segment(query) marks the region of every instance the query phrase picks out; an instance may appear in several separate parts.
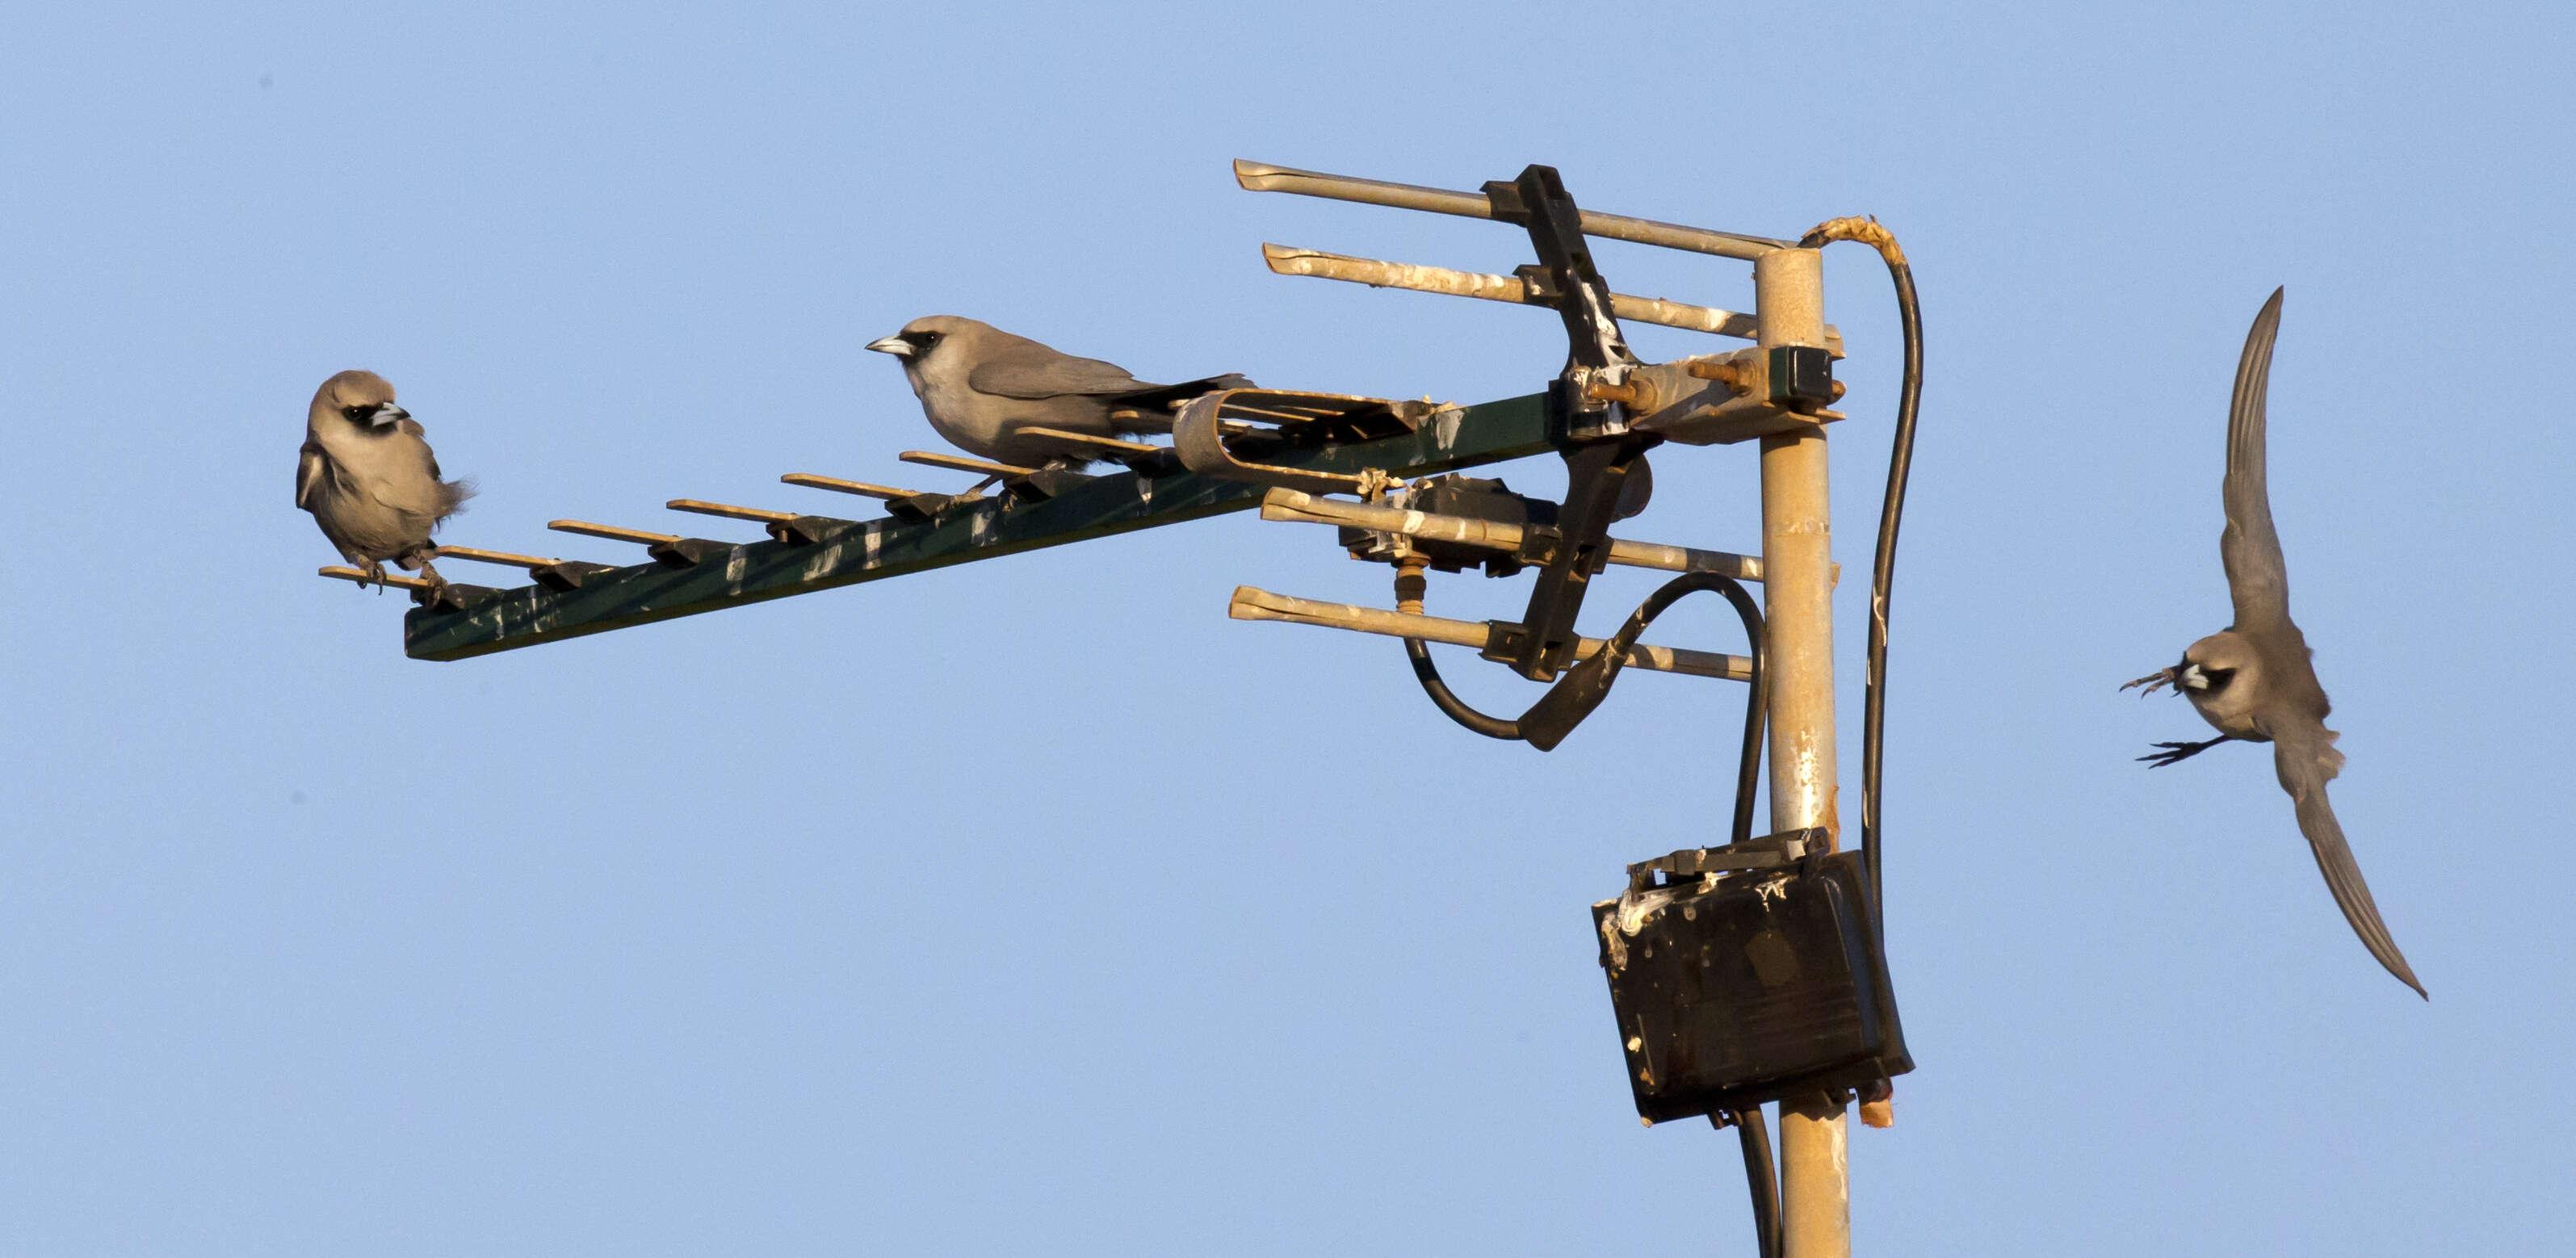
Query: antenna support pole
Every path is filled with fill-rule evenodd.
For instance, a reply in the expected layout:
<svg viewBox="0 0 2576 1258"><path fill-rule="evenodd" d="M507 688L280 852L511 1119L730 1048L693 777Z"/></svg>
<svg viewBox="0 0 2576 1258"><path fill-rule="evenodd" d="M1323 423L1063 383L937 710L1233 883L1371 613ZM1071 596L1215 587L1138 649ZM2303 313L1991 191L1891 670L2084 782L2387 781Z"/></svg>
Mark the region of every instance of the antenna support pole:
<svg viewBox="0 0 2576 1258"><path fill-rule="evenodd" d="M1827 443L1821 424L1761 438L1760 459L1769 693L1769 794L1773 832L1821 829L1828 852L1836 846L1836 765ZM1780 1174L1785 1258L1847 1258L1850 1252L1846 1104L1842 1097L1820 1093L1780 1102ZM1765 253L1754 261L1759 346L1765 349L1825 346L1819 250L1786 247Z"/></svg>

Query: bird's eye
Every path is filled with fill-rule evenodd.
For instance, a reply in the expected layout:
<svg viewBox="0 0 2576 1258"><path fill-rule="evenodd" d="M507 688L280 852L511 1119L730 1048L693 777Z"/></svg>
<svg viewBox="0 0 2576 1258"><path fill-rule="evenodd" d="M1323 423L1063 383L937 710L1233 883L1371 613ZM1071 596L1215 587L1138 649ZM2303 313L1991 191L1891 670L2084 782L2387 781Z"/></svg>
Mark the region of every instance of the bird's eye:
<svg viewBox="0 0 2576 1258"><path fill-rule="evenodd" d="M363 420L368 408L356 405L350 405L342 407L342 412L345 417L353 422Z"/></svg>
<svg viewBox="0 0 2576 1258"><path fill-rule="evenodd" d="M2232 669L2210 669L2205 668L2202 673L2207 683L2206 689L2212 692L2223 690L2238 670Z"/></svg>
<svg viewBox="0 0 2576 1258"><path fill-rule="evenodd" d="M936 332L925 332L916 335L914 340L919 349L926 352L938 343L944 335Z"/></svg>

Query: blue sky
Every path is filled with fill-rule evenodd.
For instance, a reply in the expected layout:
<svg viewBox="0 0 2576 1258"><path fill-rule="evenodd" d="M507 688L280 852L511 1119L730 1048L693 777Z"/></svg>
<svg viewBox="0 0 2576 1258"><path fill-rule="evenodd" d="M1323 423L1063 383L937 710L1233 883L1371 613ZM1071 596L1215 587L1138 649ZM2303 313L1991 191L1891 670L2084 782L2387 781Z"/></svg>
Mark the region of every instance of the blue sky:
<svg viewBox="0 0 2576 1258"><path fill-rule="evenodd" d="M945 484L892 460L929 437L893 363L858 348L920 313L965 313L1162 380L1236 369L1272 385L1473 401L1533 391L1563 357L1545 313L1268 276L1260 241L1498 272L1527 259L1508 228L1237 191L1232 157L1461 188L1552 162L1587 207L1769 234L1875 212L1916 259L1931 365L1897 604L1888 788L1889 948L1915 1057L1894 1130L1853 1135L1854 1225L1864 1252L2524 1252L2565 1231L2569 921L2563 811L2568 433L2570 18L2558 7L1911 7L1835 15L1720 6L1375 5L1264 14L1183 7L99 7L20 13L0 54L0 441L0 816L0 1250L16 1254L1559 1253L1637 1242L1750 1253L1732 1139L1634 1122L1585 912L1631 861L1723 833L1737 696L1722 686L1641 676L1551 756L1459 732L1421 700L1391 642L1223 618L1233 585L1382 602L1386 572L1343 560L1324 532L1233 517L449 665L401 657L398 601L312 577L333 554L288 493L305 400L336 369L380 370L480 496L447 540L616 561L623 549L543 532L564 515L653 527L678 495L823 509L781 471ZM2275 284L2289 291L2272 392L2272 491L2294 594L2351 759L2334 800L2429 1005L2377 970L2334 912L2260 750L2229 747L2151 776L2131 756L2203 729L2182 704L2115 692L2227 619L2215 548L2225 394L2246 323ZM1894 390L1894 311L1877 261L1847 246L1828 255L1829 315L1851 339L1836 469L1838 554L1865 566ZM1749 550L1759 518L1748 454L1661 454L1649 539ZM1604 243L1600 263L1621 290L1745 308L1742 265ZM1511 615L1519 586L1447 578L1434 611ZM1861 590L1841 593L1847 734L1857 729ZM1658 639L1733 647L1715 602L1666 617ZM1491 708L1526 698L1491 668L1459 683ZM1642 330L1650 356L1696 349L1686 334ZM1606 580L1601 623L1648 587Z"/></svg>

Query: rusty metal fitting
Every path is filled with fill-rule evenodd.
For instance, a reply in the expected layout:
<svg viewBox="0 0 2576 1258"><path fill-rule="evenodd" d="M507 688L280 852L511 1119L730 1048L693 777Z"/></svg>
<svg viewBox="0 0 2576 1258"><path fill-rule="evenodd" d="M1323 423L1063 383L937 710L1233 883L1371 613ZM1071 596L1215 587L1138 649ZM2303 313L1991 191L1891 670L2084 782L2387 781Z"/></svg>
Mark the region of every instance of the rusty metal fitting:
<svg viewBox="0 0 2576 1258"><path fill-rule="evenodd" d="M1891 1128L1894 1124L1892 1081L1882 1078L1858 1089L1859 1113L1862 1122L1868 1127L1880 1129Z"/></svg>
<svg viewBox="0 0 2576 1258"><path fill-rule="evenodd" d="M1591 379L1585 384L1585 396L1591 400L1618 403L1635 410L1651 410L1654 395L1650 384L1641 378L1621 385L1598 379Z"/></svg>
<svg viewBox="0 0 2576 1258"><path fill-rule="evenodd" d="M1736 393L1743 394L1750 391L1750 382L1744 379L1744 373L1737 364L1722 361L1698 360L1687 364L1685 370L1690 377L1720 383Z"/></svg>
<svg viewBox="0 0 2576 1258"><path fill-rule="evenodd" d="M1397 562L1397 574L1394 585L1398 611L1410 615L1423 615L1427 588L1427 556L1408 555Z"/></svg>

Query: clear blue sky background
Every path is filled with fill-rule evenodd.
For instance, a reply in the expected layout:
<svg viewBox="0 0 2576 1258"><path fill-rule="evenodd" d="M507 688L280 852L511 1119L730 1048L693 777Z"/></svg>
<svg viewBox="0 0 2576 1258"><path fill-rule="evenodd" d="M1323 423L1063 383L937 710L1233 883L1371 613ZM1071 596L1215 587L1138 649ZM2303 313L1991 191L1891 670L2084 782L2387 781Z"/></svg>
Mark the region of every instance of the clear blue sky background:
<svg viewBox="0 0 2576 1258"><path fill-rule="evenodd" d="M1234 584L1378 602L1387 574L1340 558L1327 533L1233 517L457 664L405 661L396 600L312 577L333 555L288 492L306 399L336 369L380 370L481 495L447 540L623 561L631 550L542 532L562 515L656 526L674 495L827 509L782 471L947 484L892 457L930 439L893 363L858 348L920 313L964 312L1160 379L1237 369L1277 385L1477 401L1534 390L1563 357L1545 314L1266 275L1261 240L1492 271L1527 258L1507 228L1236 191L1231 157L1463 188L1548 161L1591 207L1785 236L1835 214L1878 213L1918 262L1932 363L1898 605L1889 789L1890 947L1919 1072L1900 1083L1898 1127L1853 1135L1856 1230L1865 1251L1919 1254L2539 1252L2569 1224L2567 684L2571 46L2564 7L1799 8L1327 5L1288 15L1132 6L230 8L26 7L0 50L0 580L0 1252L14 1254L1563 1254L1633 1246L1750 1253L1732 1138L1634 1121L1586 913L1632 860L1720 834L1737 692L1643 675L1552 757L1471 737L1432 712L1388 641L1223 618ZM2204 729L2182 703L2115 692L2228 619L2215 545L2225 392L2247 321L2277 283L2290 289L2272 392L2272 488L2296 596L2352 762L2334 797L2429 1006L2378 970L2333 911L2260 749L2229 748L2151 775L2132 756ZM1865 566L1893 392L1894 312L1879 263L1848 246L1829 254L1831 317L1851 336L1835 515L1847 573ZM1759 518L1745 451L1661 454L1652 539L1750 548ZM1621 289L1744 307L1747 267L1608 244L1600 259ZM1435 611L1508 614L1518 587L1461 577L1434 586ZM1862 588L1845 581L1841 651L1855 731ZM1668 617L1665 639L1734 642L1716 605ZM1488 668L1461 685L1495 708L1527 695ZM1619 577L1593 612L1604 625L1646 585Z"/></svg>

